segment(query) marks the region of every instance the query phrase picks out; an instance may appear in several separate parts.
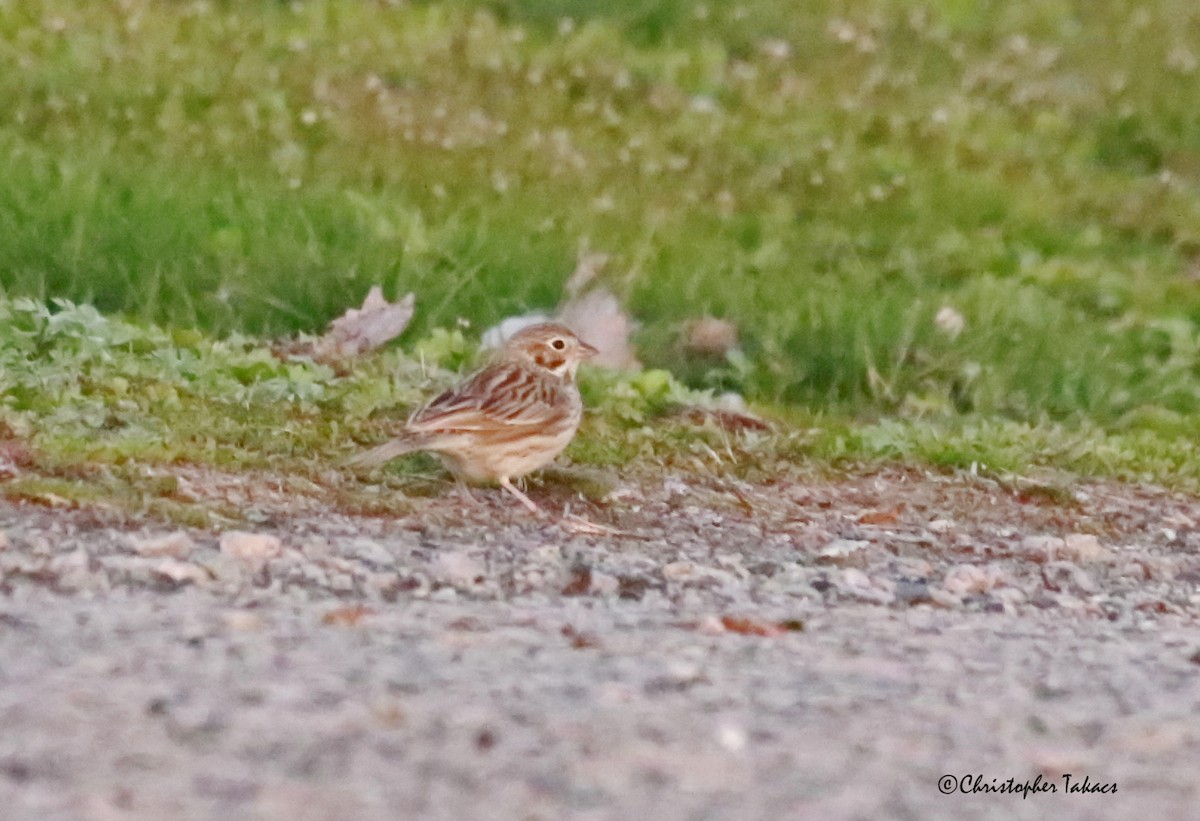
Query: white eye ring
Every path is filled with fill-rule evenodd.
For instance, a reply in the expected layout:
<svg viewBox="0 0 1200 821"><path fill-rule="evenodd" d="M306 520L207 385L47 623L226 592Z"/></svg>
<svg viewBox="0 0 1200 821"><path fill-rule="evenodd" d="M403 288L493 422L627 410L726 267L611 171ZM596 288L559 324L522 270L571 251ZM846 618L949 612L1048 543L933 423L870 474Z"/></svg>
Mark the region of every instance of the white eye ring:
<svg viewBox="0 0 1200 821"><path fill-rule="evenodd" d="M560 338L555 338L551 343L551 347L558 351L565 350L566 344L564 340Z"/></svg>

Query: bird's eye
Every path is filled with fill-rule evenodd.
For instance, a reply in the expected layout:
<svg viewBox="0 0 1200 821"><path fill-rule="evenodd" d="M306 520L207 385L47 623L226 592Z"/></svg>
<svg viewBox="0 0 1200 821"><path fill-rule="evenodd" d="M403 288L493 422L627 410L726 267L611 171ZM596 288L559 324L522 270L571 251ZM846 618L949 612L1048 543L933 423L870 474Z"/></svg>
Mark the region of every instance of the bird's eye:
<svg viewBox="0 0 1200 821"><path fill-rule="evenodd" d="M566 345L565 341L560 338L555 338L551 343L551 347L556 350L561 351L565 349Z"/></svg>

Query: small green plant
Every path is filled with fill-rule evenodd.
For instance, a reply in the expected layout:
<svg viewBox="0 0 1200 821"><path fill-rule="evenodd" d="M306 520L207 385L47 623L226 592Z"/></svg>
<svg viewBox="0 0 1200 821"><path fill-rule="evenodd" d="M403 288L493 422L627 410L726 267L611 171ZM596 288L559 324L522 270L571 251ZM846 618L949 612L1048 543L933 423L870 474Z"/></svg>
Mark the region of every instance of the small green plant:
<svg viewBox="0 0 1200 821"><path fill-rule="evenodd" d="M436 330L409 343L366 356L337 371L247 337L214 338L105 317L90 306L0 299L0 437L26 454L20 475L3 486L7 496L51 504L109 504L200 525L240 518L247 512L217 499L204 503L182 492L177 465L192 471L257 471L306 483L304 488L349 511L393 514L407 511L407 496L431 492L441 471L426 457L398 461L381 480L404 492L380 498L374 485L329 479L344 456L393 433L415 406L458 378L480 358L463 330ZM1048 468L1080 475L1156 481L1183 487L1200 487L1200 471L1190 456L1190 444L1200 433L1195 416L1143 408L1128 413L1112 431L1085 420L1029 423L963 414L871 420L803 415L782 407L772 429L738 425L736 416L722 417L711 393L688 388L666 371L651 369L626 375L588 367L580 375L587 408L584 425L566 455L576 465L619 468L622 475L660 475L665 468L706 476L734 475L760 480L837 465L898 461L968 470L1002 479ZM584 474L567 479L607 487L609 480Z"/></svg>

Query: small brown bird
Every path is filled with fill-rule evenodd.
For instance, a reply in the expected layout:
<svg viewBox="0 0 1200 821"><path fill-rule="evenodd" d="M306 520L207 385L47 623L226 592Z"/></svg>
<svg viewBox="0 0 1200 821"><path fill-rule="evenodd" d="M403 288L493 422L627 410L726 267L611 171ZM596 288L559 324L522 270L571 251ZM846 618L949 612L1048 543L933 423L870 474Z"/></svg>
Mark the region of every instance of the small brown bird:
<svg viewBox="0 0 1200 821"><path fill-rule="evenodd" d="M583 402L574 380L578 365L598 352L559 323L540 323L514 333L490 364L421 407L410 417L401 436L347 461L347 467L371 467L413 451L428 451L438 454L448 469L460 480L498 483L532 512L540 513L538 506L510 482L549 463L570 443L582 420Z"/></svg>

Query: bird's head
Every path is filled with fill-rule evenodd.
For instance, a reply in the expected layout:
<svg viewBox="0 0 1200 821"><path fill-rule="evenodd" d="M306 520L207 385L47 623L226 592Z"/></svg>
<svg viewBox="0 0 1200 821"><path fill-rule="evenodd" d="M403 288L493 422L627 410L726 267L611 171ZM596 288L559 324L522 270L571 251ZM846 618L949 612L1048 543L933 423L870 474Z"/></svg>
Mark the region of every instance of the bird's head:
<svg viewBox="0 0 1200 821"><path fill-rule="evenodd" d="M598 353L597 349L583 341L564 325L552 322L547 322L526 327L509 338L503 348L503 358L529 362L560 377L573 378L580 363Z"/></svg>

